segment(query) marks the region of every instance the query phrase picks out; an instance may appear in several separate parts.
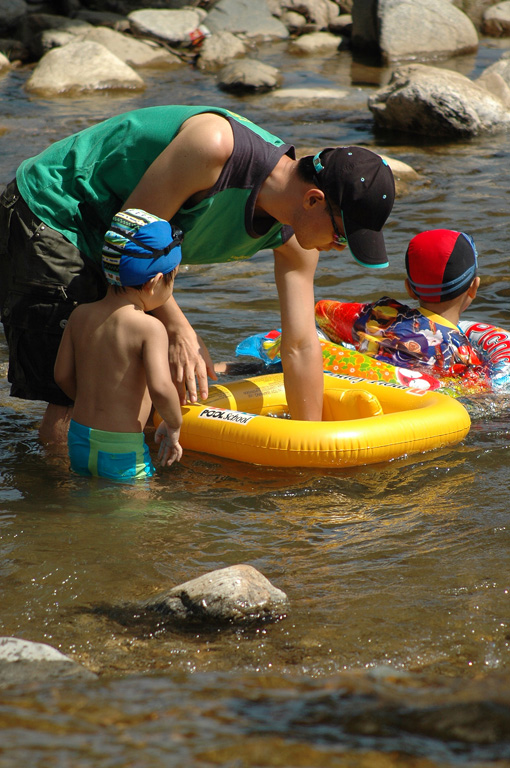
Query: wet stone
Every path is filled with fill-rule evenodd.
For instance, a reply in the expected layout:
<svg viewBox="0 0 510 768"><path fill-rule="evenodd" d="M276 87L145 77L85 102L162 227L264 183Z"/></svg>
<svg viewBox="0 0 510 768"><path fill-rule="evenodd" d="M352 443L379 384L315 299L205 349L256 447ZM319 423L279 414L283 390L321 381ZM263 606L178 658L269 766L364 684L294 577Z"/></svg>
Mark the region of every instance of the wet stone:
<svg viewBox="0 0 510 768"><path fill-rule="evenodd" d="M61 679L95 679L96 675L48 644L32 642L12 637L0 637L0 688L16 685L23 685Z"/></svg>
<svg viewBox="0 0 510 768"><path fill-rule="evenodd" d="M285 593L272 585L270 581L250 565L240 564L211 572L161 593L145 602L142 607L146 611L154 611L180 622L215 624L230 623L243 623L260 619L274 621L280 619L288 604L288 599Z"/></svg>

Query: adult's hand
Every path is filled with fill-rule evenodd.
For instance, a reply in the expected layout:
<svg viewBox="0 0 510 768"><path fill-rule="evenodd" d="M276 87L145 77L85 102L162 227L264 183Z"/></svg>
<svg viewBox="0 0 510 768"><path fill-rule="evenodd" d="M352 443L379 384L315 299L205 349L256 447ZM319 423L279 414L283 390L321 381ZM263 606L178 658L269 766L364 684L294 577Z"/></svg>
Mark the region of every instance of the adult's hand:
<svg viewBox="0 0 510 768"><path fill-rule="evenodd" d="M217 381L212 360L206 347L199 335L193 329L190 324L187 328L180 328L178 333L169 333L169 356L171 372L182 406L188 401L193 403L197 401L197 388L201 399L205 400L208 396L208 376Z"/></svg>
<svg viewBox="0 0 510 768"><path fill-rule="evenodd" d="M217 381L212 361L206 347L185 316L172 295L165 304L152 311L152 314L160 319L166 327L169 340L169 359L172 378L177 389L181 405L197 401L197 383L200 398L204 400L208 397L208 376Z"/></svg>

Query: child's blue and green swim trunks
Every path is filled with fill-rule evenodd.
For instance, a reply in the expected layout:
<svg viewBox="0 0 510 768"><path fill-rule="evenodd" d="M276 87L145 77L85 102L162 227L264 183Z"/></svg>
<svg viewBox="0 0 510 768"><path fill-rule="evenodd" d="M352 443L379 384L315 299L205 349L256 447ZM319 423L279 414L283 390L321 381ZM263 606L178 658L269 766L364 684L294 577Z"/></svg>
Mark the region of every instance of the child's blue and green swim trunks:
<svg viewBox="0 0 510 768"><path fill-rule="evenodd" d="M68 445L71 469L82 476L97 476L119 481L125 480L142 479L152 476L156 471L151 459L148 447L145 441L143 432L135 433L118 433L89 428L71 420L68 435Z"/></svg>

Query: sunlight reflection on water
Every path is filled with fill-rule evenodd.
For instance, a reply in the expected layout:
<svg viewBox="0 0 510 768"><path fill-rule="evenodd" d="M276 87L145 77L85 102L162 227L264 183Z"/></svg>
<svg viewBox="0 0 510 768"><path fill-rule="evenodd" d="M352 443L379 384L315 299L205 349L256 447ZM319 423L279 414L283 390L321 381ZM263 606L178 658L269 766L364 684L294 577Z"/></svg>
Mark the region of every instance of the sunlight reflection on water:
<svg viewBox="0 0 510 768"><path fill-rule="evenodd" d="M0 383L0 617L1 633L51 643L102 675L99 681L9 691L2 693L0 765L67 765L90 768L133 765L312 766L431 768L464 760L498 766L510 759L508 699L510 575L508 505L509 398L477 397L466 403L474 423L471 432L459 446L385 464L342 471L274 470L193 454L143 487L118 487L69 475L65 456L47 456L37 442L36 429L43 405L10 400L5 377ZM1 121L12 130L0 138L0 181L7 182L21 160L53 141L118 111L164 102L226 104L300 146L362 142L412 165L422 176L399 197L386 232L391 265L384 276L363 271L348 257L323 253L317 274L317 299L371 300L387 294L403 300L404 253L408 240L419 230L442 225L473 233L479 250L482 285L469 317L510 328L510 279L507 241L509 136L503 135L454 145L375 135L363 100L372 87L360 85L347 109L279 109L265 96L239 99L217 91L214 78L186 69L170 76L151 74L145 95L46 101L31 100L22 92L23 71L0 81L4 110ZM241 562L252 564L290 596L290 614L278 623L244 631L182 633L138 624L132 609L117 610L207 571ZM263 252L248 263L182 269L176 288L179 302L208 344L216 360L231 357L238 342L251 333L279 326L271 256ZM284 60L289 86L351 86L350 61L343 54L339 63ZM457 62L468 70L496 56L494 49L483 49L477 61ZM6 346L0 341L1 373L6 374ZM267 48L268 60L281 54Z"/></svg>

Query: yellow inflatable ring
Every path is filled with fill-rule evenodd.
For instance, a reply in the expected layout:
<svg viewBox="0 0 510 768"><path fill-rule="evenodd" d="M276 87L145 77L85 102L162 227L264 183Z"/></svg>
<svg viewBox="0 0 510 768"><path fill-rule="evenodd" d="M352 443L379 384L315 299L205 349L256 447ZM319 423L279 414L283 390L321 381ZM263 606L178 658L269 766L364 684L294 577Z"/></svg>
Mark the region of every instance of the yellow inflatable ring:
<svg viewBox="0 0 510 768"><path fill-rule="evenodd" d="M463 439L470 429L470 416L461 403L436 391L414 389L402 386L324 373L324 421L312 422L270 417L285 415L287 408L282 374L265 375L236 381L229 384L212 386L208 400L202 404L188 405L182 408L183 418L180 441L184 450L191 450L254 464L276 467L348 467L386 461L399 457L457 443ZM155 413L156 427L162 419Z"/></svg>

